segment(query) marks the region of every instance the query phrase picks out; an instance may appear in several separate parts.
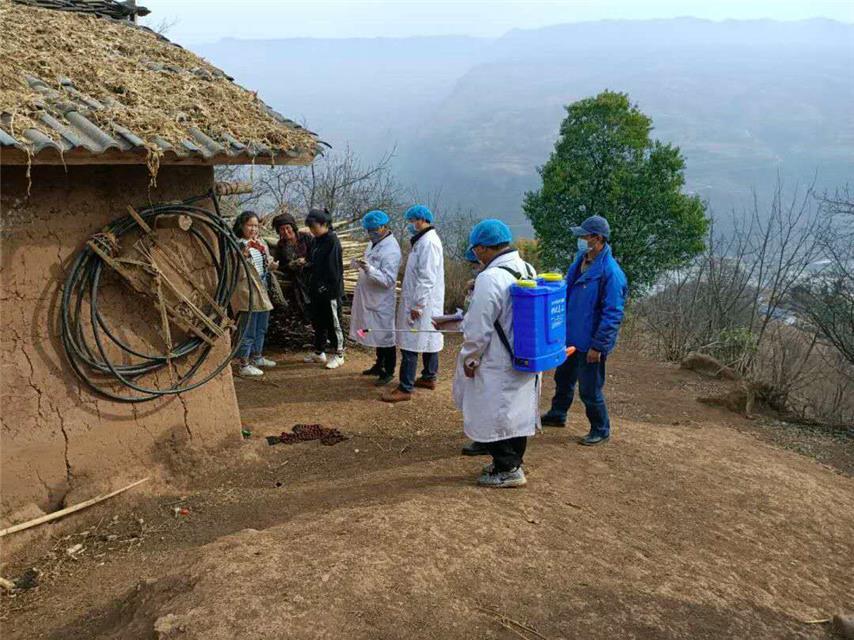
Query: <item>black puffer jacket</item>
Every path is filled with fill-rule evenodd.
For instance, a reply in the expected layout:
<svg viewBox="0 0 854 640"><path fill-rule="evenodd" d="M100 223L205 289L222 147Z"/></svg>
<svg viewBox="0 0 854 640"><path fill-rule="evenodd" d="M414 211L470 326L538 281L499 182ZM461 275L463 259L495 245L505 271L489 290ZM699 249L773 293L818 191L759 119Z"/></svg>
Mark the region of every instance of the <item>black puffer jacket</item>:
<svg viewBox="0 0 854 640"><path fill-rule="evenodd" d="M344 293L343 266L343 258L341 244L336 234L331 230L326 234L316 238L311 251L310 264L309 294L312 299L316 297L328 300L342 299Z"/></svg>

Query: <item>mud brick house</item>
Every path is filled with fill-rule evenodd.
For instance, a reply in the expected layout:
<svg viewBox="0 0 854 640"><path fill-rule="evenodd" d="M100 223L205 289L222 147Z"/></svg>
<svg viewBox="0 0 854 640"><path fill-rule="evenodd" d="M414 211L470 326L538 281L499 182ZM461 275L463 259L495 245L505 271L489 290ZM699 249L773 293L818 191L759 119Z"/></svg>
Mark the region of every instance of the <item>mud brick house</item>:
<svg viewBox="0 0 854 640"><path fill-rule="evenodd" d="M2 300L0 328L0 369L3 520L8 523L37 508L46 512L151 472L163 443L177 451L189 441L210 446L240 435L239 414L229 366L204 386L180 395L135 405L111 401L91 392L71 371L61 342L58 320L61 292L70 261L104 225L127 213L127 207L177 200L208 192L214 184L214 165L259 163L311 164L319 149L315 135L273 111L250 92L201 58L134 22L145 10L133 4L96 0L0 0L0 218L2 222ZM127 335L146 330L132 295L114 298L112 313ZM223 360L230 348L227 335L215 345L210 361Z"/></svg>

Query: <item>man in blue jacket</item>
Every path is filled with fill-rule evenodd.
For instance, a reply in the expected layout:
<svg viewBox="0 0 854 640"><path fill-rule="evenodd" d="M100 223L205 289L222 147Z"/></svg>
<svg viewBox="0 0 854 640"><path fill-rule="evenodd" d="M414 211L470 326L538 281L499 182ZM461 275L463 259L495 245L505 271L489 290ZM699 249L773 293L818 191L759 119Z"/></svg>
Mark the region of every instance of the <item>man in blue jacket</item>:
<svg viewBox="0 0 854 640"><path fill-rule="evenodd" d="M589 434L579 442L584 445L596 445L607 441L610 434L610 423L603 391L606 378L606 357L614 348L622 319L627 292L627 279L612 254L609 244L610 228L606 219L600 216L592 216L585 220L580 227L573 227L572 232L578 239L579 252L567 275L567 345L577 349L555 372L556 391L550 409L541 419L544 426L564 427L573 398L576 382L591 426Z"/></svg>

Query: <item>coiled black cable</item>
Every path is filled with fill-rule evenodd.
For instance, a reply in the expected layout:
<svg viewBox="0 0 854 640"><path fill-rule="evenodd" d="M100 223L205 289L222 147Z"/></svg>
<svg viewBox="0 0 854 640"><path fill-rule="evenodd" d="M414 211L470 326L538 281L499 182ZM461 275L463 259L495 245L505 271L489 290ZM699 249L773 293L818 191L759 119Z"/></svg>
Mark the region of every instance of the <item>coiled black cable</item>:
<svg viewBox="0 0 854 640"><path fill-rule="evenodd" d="M228 355L201 379L193 380L210 353L213 345L195 334L191 335L167 354L149 354L131 346L116 335L99 309L99 290L104 267L111 268L88 244L76 257L66 278L60 309L61 337L70 365L80 379L100 395L119 402L137 403L186 392L202 386L220 373L230 362L237 352L247 326L248 314L240 313L232 337L232 349ZM182 202L154 205L138 211L139 216L152 228L157 216L188 216L193 222L188 230L204 249L216 273L216 290L211 296L219 307L228 309L243 269L247 282L251 278L250 269L255 269L243 256L241 248L230 227L221 216L215 193L211 192ZM122 237L139 231L139 224L133 216L127 215L109 224L93 240L109 254L112 248L103 244L103 238L114 238L119 245ZM138 380L169 366L175 359L190 363L189 369L165 388L148 387ZM117 346L121 353L121 365L115 362L106 354L110 344ZM210 198L214 204L214 211L195 206L195 202ZM128 394L117 393L107 387L114 387L117 381L130 390ZM217 337L209 328L198 327L213 342ZM214 307L209 303L198 307L210 317ZM253 291L250 285L248 304L252 309Z"/></svg>

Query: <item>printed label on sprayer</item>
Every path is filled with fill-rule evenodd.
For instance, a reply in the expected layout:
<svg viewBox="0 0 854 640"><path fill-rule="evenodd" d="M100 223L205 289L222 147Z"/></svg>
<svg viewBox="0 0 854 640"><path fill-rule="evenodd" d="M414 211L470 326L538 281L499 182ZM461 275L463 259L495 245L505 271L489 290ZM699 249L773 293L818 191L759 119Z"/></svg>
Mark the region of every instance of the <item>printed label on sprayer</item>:
<svg viewBox="0 0 854 640"><path fill-rule="evenodd" d="M552 302L551 304L550 315L551 320L550 329L558 329L564 323L565 307L566 303L565 299L560 299Z"/></svg>

